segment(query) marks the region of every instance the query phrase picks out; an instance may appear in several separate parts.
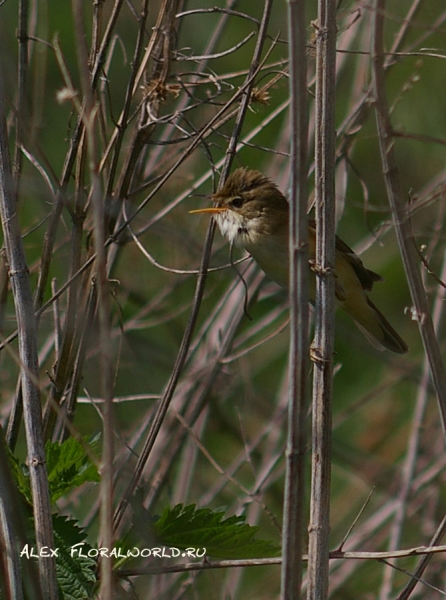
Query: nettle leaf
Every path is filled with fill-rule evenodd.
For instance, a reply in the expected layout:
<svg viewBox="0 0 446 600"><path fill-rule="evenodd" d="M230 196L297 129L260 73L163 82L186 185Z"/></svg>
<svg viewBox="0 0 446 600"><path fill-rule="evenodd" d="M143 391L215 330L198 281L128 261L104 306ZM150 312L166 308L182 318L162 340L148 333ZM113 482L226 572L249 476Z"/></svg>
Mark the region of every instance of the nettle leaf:
<svg viewBox="0 0 446 600"><path fill-rule="evenodd" d="M172 508L167 507L155 524L155 530L163 544L167 546L183 549L191 548L206 549L206 555L229 559L269 557L280 555L281 550L279 546L267 540L256 540L255 536L259 528L245 523L245 516L234 516L224 519L224 512L207 509L196 509L194 505L185 506L180 504Z"/></svg>
<svg viewBox="0 0 446 600"><path fill-rule="evenodd" d="M93 589L97 580L96 573L97 561L89 557L88 552L93 548L85 542L86 534L77 524L77 522L62 516L53 515L53 523L55 546L57 547L56 570L60 593L63 600L82 600L93 597Z"/></svg>
<svg viewBox="0 0 446 600"><path fill-rule="evenodd" d="M86 445L93 452L95 441L82 443L77 440L70 438L61 444L48 441L45 446L47 461L47 469L51 500L55 501L62 496L85 482L96 482L100 481L98 470L85 449ZM28 503L32 506L32 498L28 467L20 462L13 454L9 452L10 463L18 488Z"/></svg>
<svg viewBox="0 0 446 600"><path fill-rule="evenodd" d="M85 448L87 442L83 443L73 438L71 438L60 444L48 441L45 446L47 461L48 478L52 502L55 501L68 492L86 482L97 482L101 480L96 466L92 461ZM91 450L93 446L91 443L88 446Z"/></svg>

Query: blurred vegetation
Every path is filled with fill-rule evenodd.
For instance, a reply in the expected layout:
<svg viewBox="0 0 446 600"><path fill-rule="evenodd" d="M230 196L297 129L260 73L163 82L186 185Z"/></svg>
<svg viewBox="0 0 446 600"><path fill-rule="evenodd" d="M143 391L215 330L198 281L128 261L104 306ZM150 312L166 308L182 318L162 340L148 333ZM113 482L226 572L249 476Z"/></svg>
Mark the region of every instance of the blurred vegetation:
<svg viewBox="0 0 446 600"><path fill-rule="evenodd" d="M191 0L174 2L149 2L140 54L135 58L142 3L122 2L94 93L99 176L111 243L107 246L110 286L115 408L116 503L123 497L156 409L172 375L192 307L209 219L187 214L208 202L201 197L214 191L241 100L229 102L245 82L252 60L264 2ZM343 549L386 550L392 534L399 548L427 545L446 511L443 432L429 381L423 374L424 356L394 233L382 173L370 85L373 7L359 2L338 3L338 80L336 104L339 147L337 170L338 233L385 282L376 285L372 298L411 347L403 358L373 349L344 314L337 314L333 423L332 548L338 547L373 489L373 493ZM286 295L247 261L237 266L248 284L249 318L244 312L245 290L230 263L228 247L217 232L210 266L227 267L209 272L198 318L169 409L119 533L146 527L138 518L139 503L154 515L177 503L225 509L227 515L245 514L248 524L260 526L262 536L279 545L285 462L288 333ZM93 254L94 230L91 203L91 176L86 138L81 136L65 184L61 178L80 118L73 97L82 105L83 95L72 5L51 0L29 4L29 56L24 87L18 88L18 5L9 0L0 4L3 73L9 110L8 123L21 223L32 284L37 286L45 234L60 202L61 206L43 299L46 303ZM389 50L404 29L405 33L387 64L387 88L402 186L415 242L439 279L445 280L445 170L446 114L443 94L446 84L446 12L442 0L421 1L408 22L409 3L388 0L385 42ZM57 397L62 410L46 436L58 441L75 432L83 437L102 431L97 313L88 320L95 265L85 269L70 304L65 291L38 320L42 406ZM244 121L234 164L264 170L286 193L289 175L289 150L286 4L275 1L273 6L250 108ZM277 598L280 587L280 566L154 577L142 576L120 584L142 598ZM332 561L331 598L393 598L409 579L377 562L344 561ZM89 527L91 544L97 543L99 486L86 485L58 501L59 510ZM1 416L6 431L15 399L19 372L15 340L0 352ZM82 2L86 46L93 65L115 4ZM441 309L445 287L420 263L443 351L446 343ZM444 593L418 585L411 597L436 599L445 594L444 557L433 558L424 577ZM2 260L0 322L3 339L16 330L13 301ZM308 3L308 57L311 149L313 145L314 51L315 3ZM128 117L120 123L130 79L136 75L149 46L148 59L132 89ZM62 345L70 335L67 372L55 383ZM9 440L21 459L25 459L24 431L19 427L17 439ZM73 398L73 430L66 430L64 412ZM409 558L397 564L412 572L419 559ZM136 153L136 134L147 132ZM206 127L221 109L221 116L207 132ZM92 37L97 26L99 43L94 49Z"/></svg>

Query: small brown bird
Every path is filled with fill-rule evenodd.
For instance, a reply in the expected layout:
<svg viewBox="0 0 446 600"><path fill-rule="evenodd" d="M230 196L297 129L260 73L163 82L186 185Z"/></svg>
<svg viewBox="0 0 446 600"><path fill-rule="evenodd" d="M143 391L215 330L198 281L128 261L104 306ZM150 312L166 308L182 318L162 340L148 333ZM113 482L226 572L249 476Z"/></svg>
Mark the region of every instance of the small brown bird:
<svg viewBox="0 0 446 600"><path fill-rule="evenodd" d="M234 242L248 251L266 274L282 287L288 288L288 272L289 268L288 249L289 206L287 200L275 184L260 172L244 168L240 168L230 175L222 189L211 197L216 206L192 211L192 213L210 213L214 215L222 234L232 243ZM335 292L338 305L350 315L356 324L373 345L381 349L386 348L394 352L402 354L408 351L407 345L392 327L384 316L365 293L372 290L374 282L382 280L381 276L365 268L361 260L340 238L336 236L335 282ZM314 262L316 237L315 221L309 220L309 259ZM310 286L310 299L315 300L315 277Z"/></svg>

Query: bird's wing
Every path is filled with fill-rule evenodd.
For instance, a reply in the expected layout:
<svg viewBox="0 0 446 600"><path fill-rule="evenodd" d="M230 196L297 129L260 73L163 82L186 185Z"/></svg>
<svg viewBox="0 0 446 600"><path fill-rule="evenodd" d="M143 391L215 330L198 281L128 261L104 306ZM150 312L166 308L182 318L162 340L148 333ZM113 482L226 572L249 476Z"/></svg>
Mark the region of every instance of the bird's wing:
<svg viewBox="0 0 446 600"><path fill-rule="evenodd" d="M340 252L353 269L364 290L371 291L375 282L378 281L382 281L383 279L380 275L370 270L365 268L362 261L354 252L343 240L336 236L335 241L335 245L336 251ZM315 220L310 220L309 225L311 230L312 228L315 232Z"/></svg>
<svg viewBox="0 0 446 600"><path fill-rule="evenodd" d="M361 284L366 291L371 291L373 287L374 282L383 280L383 278L378 274L364 267L364 266L361 260L353 251L350 247L337 236L336 237L336 249L340 251L351 265L355 272Z"/></svg>

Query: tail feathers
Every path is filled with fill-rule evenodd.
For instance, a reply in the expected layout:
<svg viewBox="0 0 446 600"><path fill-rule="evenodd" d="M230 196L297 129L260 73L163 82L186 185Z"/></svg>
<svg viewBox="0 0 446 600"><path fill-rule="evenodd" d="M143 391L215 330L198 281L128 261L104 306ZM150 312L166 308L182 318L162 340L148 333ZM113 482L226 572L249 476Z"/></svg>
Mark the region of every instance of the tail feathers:
<svg viewBox="0 0 446 600"><path fill-rule="evenodd" d="M399 354L403 354L408 352L408 346L390 324L384 316L367 296L367 303L371 310L367 319L355 320L357 326L374 346L381 350L385 348Z"/></svg>

